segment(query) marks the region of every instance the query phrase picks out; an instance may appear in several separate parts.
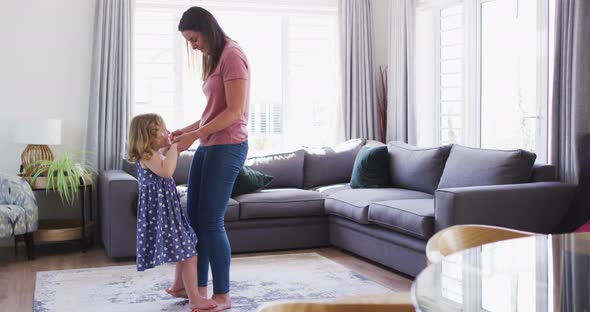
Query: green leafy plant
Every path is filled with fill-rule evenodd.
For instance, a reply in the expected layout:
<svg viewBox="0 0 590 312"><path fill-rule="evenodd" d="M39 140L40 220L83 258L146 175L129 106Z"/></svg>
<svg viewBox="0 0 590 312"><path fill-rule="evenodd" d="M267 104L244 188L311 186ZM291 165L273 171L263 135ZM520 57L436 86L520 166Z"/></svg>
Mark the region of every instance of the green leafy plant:
<svg viewBox="0 0 590 312"><path fill-rule="evenodd" d="M92 182L94 170L87 164L75 161L71 155L67 153L63 153L53 160L40 160L32 163L26 168L32 172L31 182L32 186L39 177L46 176L47 178L46 191L56 191L63 202L71 205L77 197L80 186L85 186Z"/></svg>

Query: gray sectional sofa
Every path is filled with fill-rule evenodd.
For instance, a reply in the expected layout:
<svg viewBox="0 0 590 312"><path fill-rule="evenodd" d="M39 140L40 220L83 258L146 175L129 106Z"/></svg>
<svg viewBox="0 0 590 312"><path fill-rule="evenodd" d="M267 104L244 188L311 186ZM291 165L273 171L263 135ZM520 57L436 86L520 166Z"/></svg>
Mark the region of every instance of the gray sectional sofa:
<svg viewBox="0 0 590 312"><path fill-rule="evenodd" d="M319 148L306 148L280 154L249 158L246 164L256 170L272 175L274 179L266 189L230 199L225 218L227 231L233 252L243 252L335 246L372 260L414 277L426 266L425 249L426 242L435 232L451 225L473 223L494 225L541 233L549 233L555 230L571 205L576 185L555 182L555 168L549 165L534 164L535 155L524 151L503 151L476 149L458 145L429 148L418 148L398 142L388 142L389 166L391 185L385 188L365 189L351 189L349 183L356 155L363 146L378 146L384 143L355 139L333 147ZM111 257L135 257L137 181L134 176L133 166L127 166L125 170L110 170L101 173L99 179L101 234L106 253ZM174 177L179 185L186 182L193 153L187 152L181 155ZM186 201L183 195L180 200L185 205Z"/></svg>

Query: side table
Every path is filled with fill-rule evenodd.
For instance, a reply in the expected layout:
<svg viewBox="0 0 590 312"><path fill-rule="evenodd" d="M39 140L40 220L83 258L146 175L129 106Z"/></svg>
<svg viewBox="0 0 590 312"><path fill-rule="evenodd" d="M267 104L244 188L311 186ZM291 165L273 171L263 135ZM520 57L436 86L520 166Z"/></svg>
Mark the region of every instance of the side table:
<svg viewBox="0 0 590 312"><path fill-rule="evenodd" d="M85 185L80 185L78 194L80 206L80 219L55 219L39 220L38 230L34 232L34 241L43 242L67 241L72 240L80 240L82 252L86 252L88 248L93 242L93 236L94 225L92 205L92 196L93 184L88 180ZM46 191L47 179L40 176L31 186L32 190L36 193L40 191ZM87 193L89 197L88 210L88 216L87 218L85 200Z"/></svg>

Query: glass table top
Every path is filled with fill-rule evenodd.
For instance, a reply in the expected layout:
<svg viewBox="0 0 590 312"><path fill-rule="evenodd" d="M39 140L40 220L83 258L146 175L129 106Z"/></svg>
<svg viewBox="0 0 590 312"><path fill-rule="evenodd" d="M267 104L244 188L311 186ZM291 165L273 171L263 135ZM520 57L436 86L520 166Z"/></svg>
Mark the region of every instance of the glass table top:
<svg viewBox="0 0 590 312"><path fill-rule="evenodd" d="M412 299L417 311L481 311L500 312L543 311L549 312L558 311L590 311L590 232L558 235L540 235L497 242L470 249L447 256L439 263L430 265L419 274L412 285Z"/></svg>

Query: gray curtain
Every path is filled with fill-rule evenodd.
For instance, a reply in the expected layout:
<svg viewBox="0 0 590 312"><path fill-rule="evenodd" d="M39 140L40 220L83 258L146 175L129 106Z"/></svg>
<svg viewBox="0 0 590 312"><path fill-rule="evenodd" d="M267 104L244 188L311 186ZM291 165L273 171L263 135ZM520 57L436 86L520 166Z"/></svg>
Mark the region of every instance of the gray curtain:
<svg viewBox="0 0 590 312"><path fill-rule="evenodd" d="M345 139L360 138L379 140L379 124L377 110L376 75L374 66L373 37L373 18L370 0L340 0L340 12L342 57L344 69L343 104Z"/></svg>
<svg viewBox="0 0 590 312"><path fill-rule="evenodd" d="M552 118L550 138L550 162L557 166L559 179L563 181L577 183L579 167L578 151L581 138L584 133L590 132L590 0L558 0L556 4L555 62L553 88L553 96L551 106Z"/></svg>
<svg viewBox="0 0 590 312"><path fill-rule="evenodd" d="M416 144L416 129L413 92L414 86L413 66L414 40L413 42L414 32L415 0L395 0L391 2L390 21L390 43L389 68L387 122L387 141L393 140L406 142L412 144Z"/></svg>
<svg viewBox="0 0 590 312"><path fill-rule="evenodd" d="M86 136L86 160L99 171L111 169L120 169L125 152L126 136L132 101L132 52L134 0L97 0L96 7L95 25L90 104L88 115L88 126Z"/></svg>

